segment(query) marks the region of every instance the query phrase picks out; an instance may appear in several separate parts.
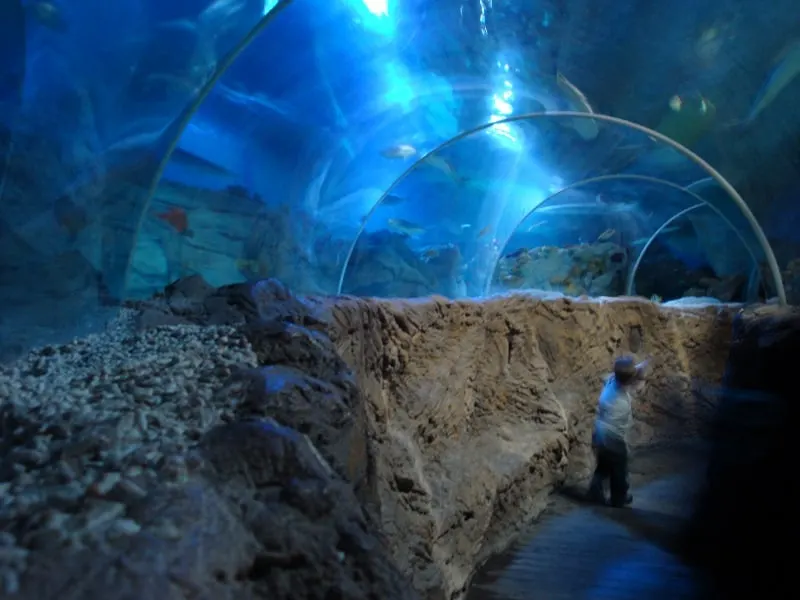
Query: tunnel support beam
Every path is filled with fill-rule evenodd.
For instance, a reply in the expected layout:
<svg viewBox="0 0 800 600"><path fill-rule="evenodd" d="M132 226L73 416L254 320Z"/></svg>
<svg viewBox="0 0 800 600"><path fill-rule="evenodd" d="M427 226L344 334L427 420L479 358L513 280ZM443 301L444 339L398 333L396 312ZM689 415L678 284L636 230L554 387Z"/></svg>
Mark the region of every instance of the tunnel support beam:
<svg viewBox="0 0 800 600"><path fill-rule="evenodd" d="M556 111L554 112L534 112L511 116L484 124L464 131L441 144L421 157L397 178L379 199L367 214L348 250L339 278L337 292L341 294L345 277L352 255L369 219L387 196L421 164L431 156L473 134L501 124L542 118L587 119L599 121L634 130L655 139L672 148L704 170L724 190L746 218L754 233L765 255L769 269L773 279L778 300L781 305L786 305L786 295L776 257L760 225L744 200L728 181L708 163L695 153L667 136L646 127L621 118L600 114L591 114L569 111Z"/></svg>

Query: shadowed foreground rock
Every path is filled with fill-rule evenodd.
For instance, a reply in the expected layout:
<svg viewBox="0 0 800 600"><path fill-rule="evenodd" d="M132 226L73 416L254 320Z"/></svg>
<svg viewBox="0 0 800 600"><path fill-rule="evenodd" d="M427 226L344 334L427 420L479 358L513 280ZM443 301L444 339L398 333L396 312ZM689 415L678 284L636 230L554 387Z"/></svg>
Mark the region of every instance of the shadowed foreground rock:
<svg viewBox="0 0 800 600"><path fill-rule="evenodd" d="M697 562L708 569L723 597L763 596L776 589L792 589L796 566L794 554L784 549L793 545L798 534L797 439L799 404L797 372L800 353L800 310L762 307L741 313L734 322L732 345L713 429L713 450L710 456L706 489L700 498L690 531L688 548Z"/></svg>
<svg viewBox="0 0 800 600"><path fill-rule="evenodd" d="M1 372L2 433L0 574L7 591L21 598L415 598L455 598L463 593L476 566L510 542L524 522L539 515L554 487L588 472L589 434L597 391L614 356L625 351L654 356L651 381L637 414L636 435L639 444L695 435L708 416L688 393L694 379L719 382L730 336L731 313L726 307L666 310L647 302L627 298L603 303L515 296L476 302L296 298L275 280L214 289L195 277L170 285L163 296L135 305L133 328L65 346L44 348Z"/></svg>

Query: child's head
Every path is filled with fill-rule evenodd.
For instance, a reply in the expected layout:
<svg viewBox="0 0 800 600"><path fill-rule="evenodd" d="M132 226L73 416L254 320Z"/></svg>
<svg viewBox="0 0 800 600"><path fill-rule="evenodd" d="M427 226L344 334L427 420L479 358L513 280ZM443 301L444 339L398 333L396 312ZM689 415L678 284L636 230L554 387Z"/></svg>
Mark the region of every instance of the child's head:
<svg viewBox="0 0 800 600"><path fill-rule="evenodd" d="M641 382L644 378L644 373L642 368L636 364L634 359L629 356L624 356L616 360L614 364L614 375L615 379L619 384L624 386L631 385Z"/></svg>

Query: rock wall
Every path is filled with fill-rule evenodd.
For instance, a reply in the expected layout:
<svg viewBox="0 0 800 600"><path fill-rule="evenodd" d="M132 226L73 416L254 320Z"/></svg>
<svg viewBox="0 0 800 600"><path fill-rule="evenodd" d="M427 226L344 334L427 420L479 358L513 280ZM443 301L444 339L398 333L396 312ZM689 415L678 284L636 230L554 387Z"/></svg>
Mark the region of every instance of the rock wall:
<svg viewBox="0 0 800 600"><path fill-rule="evenodd" d="M596 398L613 357L626 351L654 357L650 380L636 409L635 444L646 444L695 435L707 421L708 408L696 402L691 392L694 380L718 382L722 376L732 317L730 309L670 310L636 298L605 301L541 300L531 296L517 295L476 302L454 302L439 298L416 301L342 299L324 306L330 333L341 356L353 367L366 398L381 527L389 541L394 559L424 597L457 597L465 588L476 565L506 546L524 523L539 514L555 484L585 476L591 466L589 442Z"/></svg>
<svg viewBox="0 0 800 600"><path fill-rule="evenodd" d="M343 298L296 298L275 281L213 288L196 277L169 286L161 297L135 305L137 330L43 349L0 371L0 396L8 398L2 413L0 532L0 573L6 592L20 598L299 598L303 597L458 598L478 563L508 544L521 525L541 512L554 485L587 474L591 424L596 396L613 357L626 351L654 357L652 375L636 411L636 440L640 445L695 434L706 419L689 392L694 378L716 383L721 375L730 334L731 310L721 306L692 310L664 308L635 298L601 302L511 296L479 302L452 302L439 298L407 302Z"/></svg>

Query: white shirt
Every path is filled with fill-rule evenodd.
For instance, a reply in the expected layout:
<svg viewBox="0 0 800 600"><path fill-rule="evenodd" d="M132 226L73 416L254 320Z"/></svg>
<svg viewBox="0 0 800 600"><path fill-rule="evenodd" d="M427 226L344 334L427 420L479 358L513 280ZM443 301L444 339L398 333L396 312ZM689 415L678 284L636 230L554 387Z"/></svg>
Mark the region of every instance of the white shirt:
<svg viewBox="0 0 800 600"><path fill-rule="evenodd" d="M608 440L615 440L622 441L627 444L629 432L633 424L631 387L620 386L613 375L607 381L599 397L597 414L595 422L595 435L599 443L603 443Z"/></svg>

